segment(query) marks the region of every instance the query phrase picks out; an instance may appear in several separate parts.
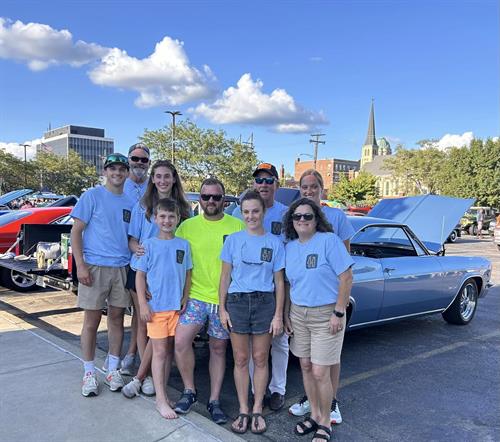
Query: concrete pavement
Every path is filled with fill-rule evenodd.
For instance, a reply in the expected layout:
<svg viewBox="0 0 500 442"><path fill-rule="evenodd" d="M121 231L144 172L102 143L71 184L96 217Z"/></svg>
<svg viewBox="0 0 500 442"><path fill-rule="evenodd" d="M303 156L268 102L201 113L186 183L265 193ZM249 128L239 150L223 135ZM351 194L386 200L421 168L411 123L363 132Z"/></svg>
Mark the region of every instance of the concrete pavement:
<svg viewBox="0 0 500 442"><path fill-rule="evenodd" d="M195 412L174 420L164 420L155 410L154 399L143 397L128 400L119 393L112 393L104 383L102 371L99 376L101 391L99 397L85 398L80 394L80 380L82 373L82 365L78 355L78 348L4 311L0 311L0 352L1 356L0 373L0 441L121 441L207 441L242 441L237 436ZM100 367L106 355L99 349L96 362ZM177 397L178 393L174 393L172 397Z"/></svg>

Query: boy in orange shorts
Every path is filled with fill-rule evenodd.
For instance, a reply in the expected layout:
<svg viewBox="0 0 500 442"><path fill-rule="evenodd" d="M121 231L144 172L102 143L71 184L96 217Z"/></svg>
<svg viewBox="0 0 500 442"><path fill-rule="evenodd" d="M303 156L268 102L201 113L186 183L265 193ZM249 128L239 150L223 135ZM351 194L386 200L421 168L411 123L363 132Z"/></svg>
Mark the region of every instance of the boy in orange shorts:
<svg viewBox="0 0 500 442"><path fill-rule="evenodd" d="M180 312L184 309L187 302L191 283L191 274L192 262L190 249L188 241L174 236L174 232L180 219L179 208L174 200L167 198L159 200L154 210L154 220L159 230L158 236L144 241L145 254L140 257L136 265L136 286L139 303L139 311L142 320L147 322L147 333L152 342L153 352L152 367L153 380L156 392L156 407L161 416L167 419L177 418L177 413L170 407L165 388L165 366L172 361L175 331ZM151 299L146 301L146 288L151 294Z"/></svg>

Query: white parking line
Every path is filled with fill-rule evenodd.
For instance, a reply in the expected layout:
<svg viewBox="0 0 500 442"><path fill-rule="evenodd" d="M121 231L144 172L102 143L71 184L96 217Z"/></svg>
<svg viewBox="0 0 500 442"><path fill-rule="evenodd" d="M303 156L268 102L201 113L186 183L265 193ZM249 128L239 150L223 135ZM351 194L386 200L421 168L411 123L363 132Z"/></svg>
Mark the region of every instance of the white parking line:
<svg viewBox="0 0 500 442"><path fill-rule="evenodd" d="M452 344L407 358L382 367L357 374L341 380L340 387L344 387L379 375L402 367L408 365L430 358L437 355L452 351L458 348L470 345L475 341L485 340L496 337L500 337L500 331L496 331L475 338L471 340Z"/></svg>

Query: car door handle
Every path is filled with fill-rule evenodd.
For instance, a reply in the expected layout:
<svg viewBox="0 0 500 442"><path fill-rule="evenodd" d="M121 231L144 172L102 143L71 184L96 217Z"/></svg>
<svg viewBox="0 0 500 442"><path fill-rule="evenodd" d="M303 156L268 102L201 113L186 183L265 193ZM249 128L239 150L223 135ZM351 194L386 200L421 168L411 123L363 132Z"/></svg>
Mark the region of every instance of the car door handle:
<svg viewBox="0 0 500 442"><path fill-rule="evenodd" d="M384 267L384 272L388 273L392 271L396 270L396 268L386 267L385 269Z"/></svg>

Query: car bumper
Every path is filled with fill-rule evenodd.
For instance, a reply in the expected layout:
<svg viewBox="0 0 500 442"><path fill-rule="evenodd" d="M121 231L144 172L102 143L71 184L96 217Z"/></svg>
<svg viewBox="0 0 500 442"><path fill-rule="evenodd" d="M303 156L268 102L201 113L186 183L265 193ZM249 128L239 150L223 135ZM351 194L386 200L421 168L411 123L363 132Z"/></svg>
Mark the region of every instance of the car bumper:
<svg viewBox="0 0 500 442"><path fill-rule="evenodd" d="M494 286L494 284L490 282L488 282L483 288L480 293L479 296L481 298L485 297L488 293L490 288Z"/></svg>

